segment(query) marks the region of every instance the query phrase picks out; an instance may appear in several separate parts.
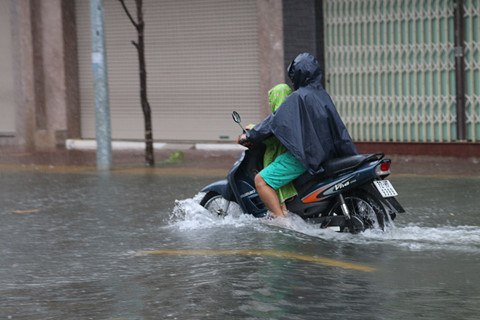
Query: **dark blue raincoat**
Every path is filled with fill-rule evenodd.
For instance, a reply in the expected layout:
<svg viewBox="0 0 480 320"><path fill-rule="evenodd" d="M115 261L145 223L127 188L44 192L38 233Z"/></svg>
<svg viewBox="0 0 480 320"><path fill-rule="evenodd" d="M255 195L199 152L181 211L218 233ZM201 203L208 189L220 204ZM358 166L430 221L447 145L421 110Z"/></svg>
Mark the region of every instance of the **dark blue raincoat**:
<svg viewBox="0 0 480 320"><path fill-rule="evenodd" d="M330 97L321 85L322 71L316 59L308 53L302 53L291 64L288 69L288 74L293 83L295 90L274 113L270 115L262 122L247 132L247 139L253 142L260 142L272 135L276 136L280 141L302 164L310 174L320 173L324 171L322 163L332 158L358 154L355 146Z"/></svg>

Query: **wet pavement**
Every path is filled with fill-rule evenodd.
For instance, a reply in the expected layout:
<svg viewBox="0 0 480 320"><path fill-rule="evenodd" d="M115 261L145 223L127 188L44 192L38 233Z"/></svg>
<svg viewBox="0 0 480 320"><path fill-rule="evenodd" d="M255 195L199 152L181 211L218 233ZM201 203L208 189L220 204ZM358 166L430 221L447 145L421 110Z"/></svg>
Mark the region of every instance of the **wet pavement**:
<svg viewBox="0 0 480 320"><path fill-rule="evenodd" d="M157 168L142 168L143 152L116 154L114 171L101 173L95 170L95 153L65 154L57 151L34 155L17 152L1 153L0 162L0 319L338 319L478 319L480 294L480 210L480 175L476 159L393 157L391 181L400 194L398 198L406 210L386 232L369 231L359 235L342 234L317 228L293 217L280 221L263 221L237 212L224 218L212 216L198 205L202 187L224 176L239 152L203 152L185 149L185 160L179 164L165 161L173 150L165 150L157 155Z"/></svg>
<svg viewBox="0 0 480 320"><path fill-rule="evenodd" d="M173 147L156 150L155 155L156 166L153 171L161 172L196 173L203 172L203 175L225 175L241 153L241 150L198 150L194 148L185 149L182 145L173 145ZM94 151L88 150L73 150L59 149L31 152L27 152L14 148L0 147L0 164L5 170L18 168L26 170L65 171L94 170L96 166L96 155ZM392 171L398 175L449 176L480 176L480 158L441 157L402 155L391 155L387 154L386 157L392 159ZM136 169L145 170L144 152L140 150L113 150L113 164L114 170ZM182 153L182 159L171 158L177 151Z"/></svg>

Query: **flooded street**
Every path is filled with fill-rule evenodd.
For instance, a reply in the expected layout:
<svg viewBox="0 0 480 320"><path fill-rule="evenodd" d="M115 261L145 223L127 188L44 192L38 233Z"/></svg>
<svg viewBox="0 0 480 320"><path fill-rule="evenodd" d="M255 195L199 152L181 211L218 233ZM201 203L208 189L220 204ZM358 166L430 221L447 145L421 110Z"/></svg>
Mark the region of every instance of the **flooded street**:
<svg viewBox="0 0 480 320"><path fill-rule="evenodd" d="M26 170L0 172L0 319L401 319L477 319L480 312L480 198L480 178L403 176L393 175L390 179L400 195L398 199L407 212L398 216L393 227L384 232L368 231L358 235L343 234L317 228L293 217L285 221L264 221L239 213L223 218L213 216L200 207L198 190L219 178L120 172L100 174L95 171L75 172L42 172Z"/></svg>

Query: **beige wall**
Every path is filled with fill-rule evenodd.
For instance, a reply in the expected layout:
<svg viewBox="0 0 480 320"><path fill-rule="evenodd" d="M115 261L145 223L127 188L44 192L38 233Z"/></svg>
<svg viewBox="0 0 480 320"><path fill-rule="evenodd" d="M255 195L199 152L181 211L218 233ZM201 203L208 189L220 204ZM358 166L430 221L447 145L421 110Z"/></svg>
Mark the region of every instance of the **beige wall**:
<svg viewBox="0 0 480 320"><path fill-rule="evenodd" d="M14 58L7 64L11 70L8 76L2 71L1 81L10 80L11 84L8 90L10 98L8 120L0 126L0 131L13 131L15 135L14 143L30 150L51 148L62 146L67 138L81 138L81 121L79 95L77 54L80 50L77 46L82 43L88 46L90 35L86 33L88 39L77 40L78 22L75 15L75 6L83 5L89 1L57 0L0 0L2 6L0 35L11 31L11 38L2 36L2 41L11 39L11 50ZM240 54L253 55L245 66L221 79L221 86L238 81L239 76L244 78L248 90L236 90L240 97L248 97L245 104L254 107L245 116L245 121L259 121L268 114L266 95L269 88L283 81L285 72L283 60L282 1L272 0L254 0L247 16L248 22L244 27L257 32L247 41L255 40L251 49L246 50L245 46L239 47ZM232 125L230 115L231 109L226 102L245 108L235 95L233 99L218 88L207 88L212 101L205 110L209 114L189 113L190 123L184 116L178 117L174 113L178 111L179 105L178 101L171 101L159 105L162 113L160 120L175 123L162 115L174 114L174 119L184 132L188 128L194 128L196 133L201 127L205 131L200 135L217 139L218 135L212 134L212 128L222 126L232 131L231 138L235 138L237 133L236 127ZM122 48L134 57L127 62L133 65L130 84L137 81L137 62L134 49L129 40L135 39L135 33L131 30ZM123 28L133 29L121 9L113 19L121 18ZM153 97L156 89L166 89L153 81L149 81L150 91ZM91 71L91 53L87 52L84 68ZM212 125L199 125L199 115L212 121ZM208 86L204 73L198 73L200 83ZM165 59L158 52L154 52L154 59ZM4 52L6 45L1 44L2 59L6 60ZM238 27L236 22L228 32L236 32ZM216 51L215 59L222 59L222 52ZM179 71L183 74L191 74L190 68ZM137 103L138 89L131 94ZM2 116L7 113L7 109L3 104L1 108ZM150 20L149 28L154 28L156 21ZM131 127L132 117L128 117L126 125ZM142 115L139 107L131 113ZM125 72L123 68L118 78L122 79ZM160 79L165 79L165 73L159 73ZM159 129L164 129L164 126L153 123ZM154 44L146 41L147 49ZM192 66L205 65L196 61ZM164 1L170 5L178 5L174 2ZM193 52L192 57L199 56L199 52ZM91 80L87 79L87 85L92 87ZM7 139L0 136L0 144ZM232 1L230 5L237 6L238 2ZM163 135L159 135L154 138L161 140ZM10 12L10 19L3 18ZM154 75L149 74L149 79L155 79ZM193 50L192 46L187 43L187 48ZM120 90L114 86L111 91ZM220 28L217 32L226 32ZM197 14L196 19L203 19ZM163 30L157 26L155 30ZM89 15L86 20L89 25Z"/></svg>
<svg viewBox="0 0 480 320"><path fill-rule="evenodd" d="M259 43L260 90L261 94L262 116L267 116L271 111L268 105L267 91L277 84L285 82L284 55L283 22L282 5L282 1L274 0L257 0L258 33Z"/></svg>
<svg viewBox="0 0 480 320"><path fill-rule="evenodd" d="M0 137L13 136L15 131L14 102L13 68L12 41L12 36L10 22L10 0L0 0Z"/></svg>
<svg viewBox="0 0 480 320"><path fill-rule="evenodd" d="M16 144L29 150L36 149L46 149L64 145L66 138L74 138L79 137L78 101L76 68L75 29L73 9L74 1L50 0L41 1L19 0L10 0L11 12L11 27L13 31L12 48L14 53L13 66L15 116L16 122Z"/></svg>

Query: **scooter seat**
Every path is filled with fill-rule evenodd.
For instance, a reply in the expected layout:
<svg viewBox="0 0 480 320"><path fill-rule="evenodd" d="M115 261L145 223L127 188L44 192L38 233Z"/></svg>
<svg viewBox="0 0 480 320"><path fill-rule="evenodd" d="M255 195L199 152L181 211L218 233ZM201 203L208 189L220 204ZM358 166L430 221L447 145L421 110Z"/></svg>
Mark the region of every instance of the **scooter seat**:
<svg viewBox="0 0 480 320"><path fill-rule="evenodd" d="M353 170L359 166L359 165L363 164L365 160L371 157L373 155L366 155L360 154L362 155L356 155L339 158L336 158L326 161L323 165L325 172L324 172L326 176L334 176L346 172Z"/></svg>
<svg viewBox="0 0 480 320"><path fill-rule="evenodd" d="M294 181L294 185L298 190L302 190L309 189L309 187L317 182L317 181L352 171L369 161L382 159L384 155L383 153L377 153L375 154L366 154L356 155L332 159L327 161L323 164L324 172L318 174L312 175L310 173L306 172L296 179Z"/></svg>

